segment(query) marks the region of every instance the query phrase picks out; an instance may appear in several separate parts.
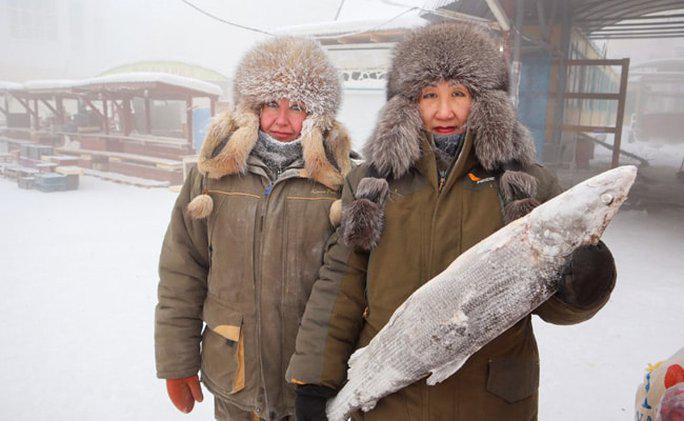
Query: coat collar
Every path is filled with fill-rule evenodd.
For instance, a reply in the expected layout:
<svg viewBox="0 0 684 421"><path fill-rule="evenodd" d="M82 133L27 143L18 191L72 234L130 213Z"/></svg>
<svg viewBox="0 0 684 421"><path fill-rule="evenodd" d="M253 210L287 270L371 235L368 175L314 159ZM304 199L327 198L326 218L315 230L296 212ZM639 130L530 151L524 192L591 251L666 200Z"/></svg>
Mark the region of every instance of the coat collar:
<svg viewBox="0 0 684 421"><path fill-rule="evenodd" d="M439 182L437 171L435 154L432 146L433 142L430 134L423 130L420 139L421 156L414 167L432 184L434 189L437 191ZM463 140L464 144L447 178L446 183L442 189L447 189L451 187L455 181L465 174L477 165L477 159L472 148L473 142L473 134L469 130Z"/></svg>

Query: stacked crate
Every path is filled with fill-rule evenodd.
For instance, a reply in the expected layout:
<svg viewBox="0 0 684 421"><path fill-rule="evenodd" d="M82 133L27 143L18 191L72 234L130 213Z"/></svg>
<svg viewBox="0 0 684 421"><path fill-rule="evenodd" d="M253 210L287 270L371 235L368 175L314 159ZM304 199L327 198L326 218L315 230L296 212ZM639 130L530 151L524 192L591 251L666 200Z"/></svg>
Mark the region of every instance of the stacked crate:
<svg viewBox="0 0 684 421"><path fill-rule="evenodd" d="M43 156L52 155L53 153L53 149L51 146L34 144L28 144L24 143L20 145L20 157L19 161L21 165L34 166L40 163Z"/></svg>
<svg viewBox="0 0 684 421"><path fill-rule="evenodd" d="M55 173L61 174L67 177L67 183L66 190L77 190L79 186L79 179L82 174L83 176L83 169L76 166L60 166L55 169Z"/></svg>
<svg viewBox="0 0 684 421"><path fill-rule="evenodd" d="M67 191L68 187L68 178L66 175L54 173L44 173L36 175L34 183L35 188L43 192Z"/></svg>

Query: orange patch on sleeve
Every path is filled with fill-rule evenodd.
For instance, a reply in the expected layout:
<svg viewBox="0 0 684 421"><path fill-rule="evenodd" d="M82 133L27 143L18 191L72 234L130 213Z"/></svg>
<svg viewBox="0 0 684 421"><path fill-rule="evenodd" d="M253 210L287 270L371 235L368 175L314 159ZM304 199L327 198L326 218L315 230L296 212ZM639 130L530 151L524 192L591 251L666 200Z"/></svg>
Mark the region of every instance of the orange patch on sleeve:
<svg viewBox="0 0 684 421"><path fill-rule="evenodd" d="M482 179L478 177L471 172L470 173L469 171L468 176L472 182L477 182L481 180Z"/></svg>

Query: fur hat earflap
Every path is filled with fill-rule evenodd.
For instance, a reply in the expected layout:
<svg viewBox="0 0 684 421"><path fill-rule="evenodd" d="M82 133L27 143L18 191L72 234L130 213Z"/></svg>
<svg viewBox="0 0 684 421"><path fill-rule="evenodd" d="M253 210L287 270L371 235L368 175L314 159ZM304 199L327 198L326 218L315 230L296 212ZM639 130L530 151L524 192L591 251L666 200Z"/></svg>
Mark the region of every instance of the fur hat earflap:
<svg viewBox="0 0 684 421"><path fill-rule="evenodd" d="M530 133L518 120L512 103L506 92L501 90L483 91L478 97L473 99L472 107L468 117L467 126L476 133L474 144L476 156L484 168L489 171L493 171L513 162L523 166L532 165L535 161L535 152L534 143Z"/></svg>
<svg viewBox="0 0 684 421"><path fill-rule="evenodd" d="M217 179L229 174L244 173L246 169L246 161L258 138L259 118L253 111L243 108L237 108L234 113L228 112L217 115L211 122L206 136L200 151L198 161L198 168L201 173L206 175L210 178Z"/></svg>
<svg viewBox="0 0 684 421"><path fill-rule="evenodd" d="M196 219L201 219L205 218L209 216L213 210L213 200L210 195L206 194L197 195L187 206L187 211L191 218Z"/></svg>
<svg viewBox="0 0 684 421"><path fill-rule="evenodd" d="M351 166L348 156L351 148L351 144L345 130L339 124L335 125L338 130L330 133L333 135L335 144L329 146L336 147L333 154L340 157L343 168L336 168L328 159L324 142L324 136L322 128L317 125L315 120L306 119L303 125L302 132L300 137L307 176L336 191L342 184L344 177L349 170ZM346 155L346 159L342 158Z"/></svg>
<svg viewBox="0 0 684 421"><path fill-rule="evenodd" d="M389 187L386 179L382 178L366 177L359 181L356 193L356 199L344 208L342 213L341 230L342 241L349 246L357 247L363 250L370 250L376 246L380 240L384 223L384 207L389 194Z"/></svg>
<svg viewBox="0 0 684 421"><path fill-rule="evenodd" d="M419 138L423 123L416 104L402 95L398 95L390 99L383 107L380 112L380 116L370 141L365 145L364 154L381 176L398 178L407 172L412 165L420 159L421 154Z"/></svg>

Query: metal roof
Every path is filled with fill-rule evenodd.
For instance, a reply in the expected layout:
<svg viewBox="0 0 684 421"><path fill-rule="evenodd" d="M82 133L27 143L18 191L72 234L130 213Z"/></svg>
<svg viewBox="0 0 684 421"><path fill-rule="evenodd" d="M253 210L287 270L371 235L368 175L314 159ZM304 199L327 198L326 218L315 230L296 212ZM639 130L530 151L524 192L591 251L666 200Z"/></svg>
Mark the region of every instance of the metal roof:
<svg viewBox="0 0 684 421"><path fill-rule="evenodd" d="M523 0L525 4L525 24L537 24L541 21L552 22L559 22L566 12L571 19L572 24L594 39L645 38L663 38L684 37L684 0ZM495 18L485 0L456 0L442 3L441 10L449 10L482 17L492 20ZM507 16L513 20L515 13L515 1L506 2L500 0L502 4L511 6ZM661 12L676 11L681 9L679 13L652 15Z"/></svg>
<svg viewBox="0 0 684 421"><path fill-rule="evenodd" d="M145 94L158 99L186 99L188 95L197 96L218 96L222 95L222 90L218 85L195 79L171 74L156 72L129 72L78 80L35 80L22 83L0 82L0 92L10 92L16 96L31 98L48 98L58 94L64 97L80 97L83 93L118 95Z"/></svg>

